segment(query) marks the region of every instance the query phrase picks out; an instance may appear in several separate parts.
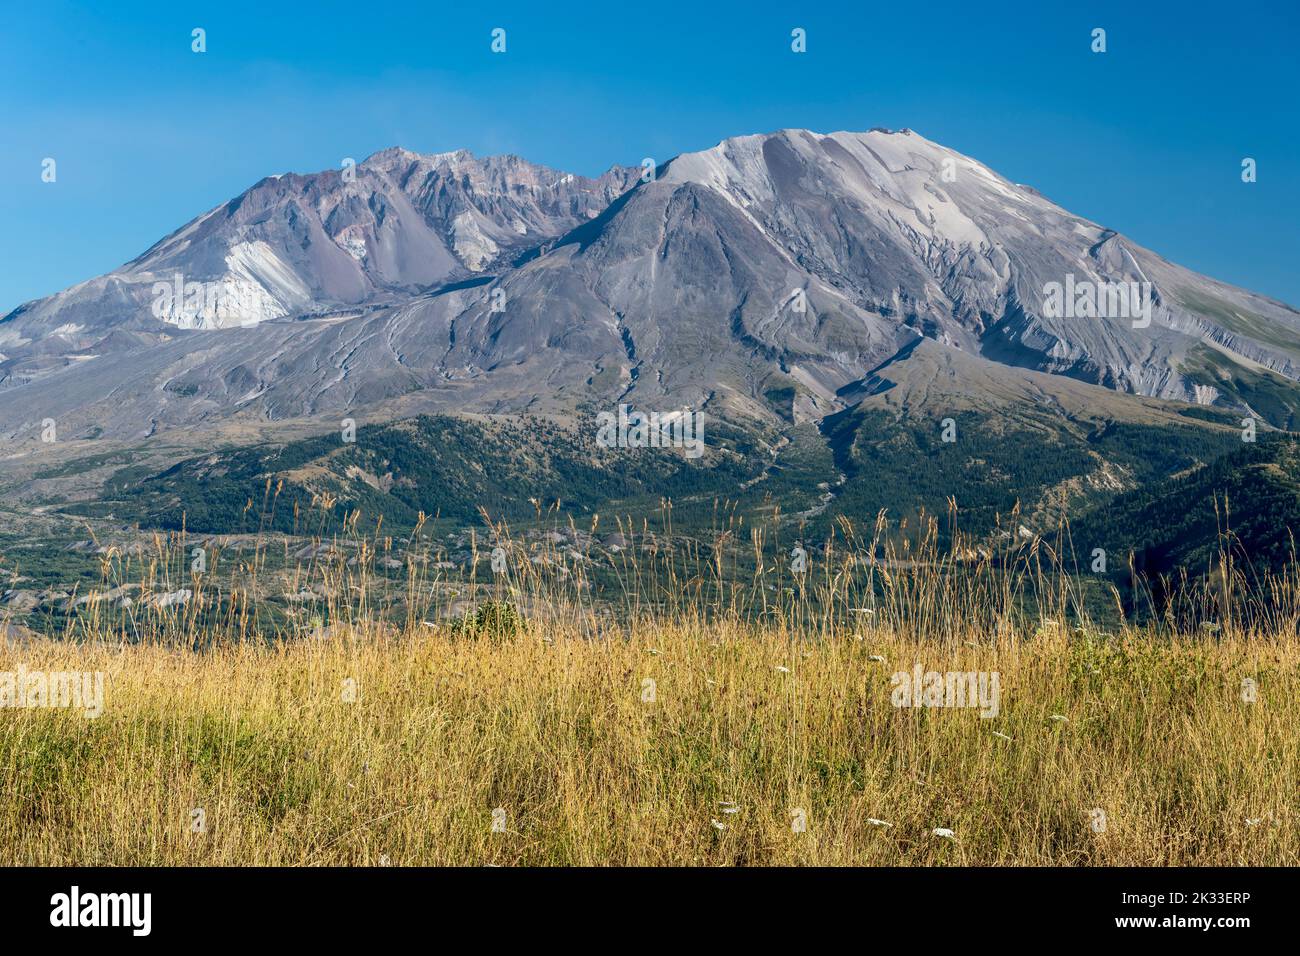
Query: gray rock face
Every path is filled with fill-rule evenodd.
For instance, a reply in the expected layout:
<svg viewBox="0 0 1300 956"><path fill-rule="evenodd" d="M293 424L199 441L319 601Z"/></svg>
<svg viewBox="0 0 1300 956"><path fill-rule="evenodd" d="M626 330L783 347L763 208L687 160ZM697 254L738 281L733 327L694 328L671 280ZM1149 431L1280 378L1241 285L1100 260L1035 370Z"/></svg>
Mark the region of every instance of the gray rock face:
<svg viewBox="0 0 1300 956"><path fill-rule="evenodd" d="M645 408L706 407L727 415L775 420L817 419L898 381L922 337L994 371L1007 365L1066 376L1123 392L1247 408L1250 401L1229 381L1237 372L1288 390L1300 373L1300 314L1289 306L1190 272L911 131L829 134L790 130L736 138L672 160L648 183L625 167L592 181L503 156L480 160L461 152L426 157L393 148L371 157L351 172L270 178L167 238L121 270L21 308L0 321L1 433L29 436L47 416L77 433L136 438L168 428L242 419L258 422L440 411L567 411L584 402L630 402ZM217 310L157 318L148 297L175 273L240 289L235 317ZM1052 287L1096 290L1101 316L1052 300ZM1120 286L1151 306L1148 313L1105 306L1106 291Z"/></svg>
<svg viewBox="0 0 1300 956"><path fill-rule="evenodd" d="M10 387L99 356L167 342L177 331L253 326L269 320L344 307L396 301L421 290L473 275L597 216L640 172L615 168L597 181L564 173L508 156L479 159L464 151L426 156L389 148L350 168L305 176L289 174L264 179L237 198L200 216L115 272L23 306L0 321L0 380ZM192 282L202 286L192 298L184 287Z"/></svg>
<svg viewBox="0 0 1300 956"><path fill-rule="evenodd" d="M1286 305L1204 277L1174 265L1108 229L1068 213L1028 187L1015 185L978 163L908 131L820 135L796 130L724 141L712 150L681 157L668 166L666 180L708 184L745 212L804 269L848 295L862 307L955 346L1003 362L1065 374L1126 391L1194 401L1194 391L1175 369L1191 346L1204 339L1294 380L1300 355L1300 313ZM1130 317L1051 316L1043 289L1050 283L1065 284L1068 278L1074 286L1150 282L1151 325L1136 329Z"/></svg>

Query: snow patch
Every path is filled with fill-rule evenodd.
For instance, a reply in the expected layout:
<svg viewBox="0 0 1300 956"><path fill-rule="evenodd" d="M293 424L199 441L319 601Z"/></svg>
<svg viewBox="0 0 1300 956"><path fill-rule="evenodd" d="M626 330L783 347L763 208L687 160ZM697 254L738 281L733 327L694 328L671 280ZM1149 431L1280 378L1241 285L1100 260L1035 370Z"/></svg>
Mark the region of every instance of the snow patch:
<svg viewBox="0 0 1300 956"><path fill-rule="evenodd" d="M269 244L260 240L241 242L230 247L226 257L228 272L226 280L233 288L239 311L238 322L222 324L256 325L261 322L287 315L292 307L309 303L312 298L311 291L297 274L281 260Z"/></svg>
<svg viewBox="0 0 1300 956"><path fill-rule="evenodd" d="M494 258L499 250L497 244L482 231L473 213L468 210L457 215L452 224L454 247L457 254L470 269L476 271L480 270L484 264Z"/></svg>
<svg viewBox="0 0 1300 956"><path fill-rule="evenodd" d="M1220 394L1219 390L1214 385L1193 384L1193 399L1195 404L1205 406L1213 404L1218 398Z"/></svg>
<svg viewBox="0 0 1300 956"><path fill-rule="evenodd" d="M365 237L360 227L348 227L335 237L335 242L358 262L364 261L368 254L368 248Z"/></svg>

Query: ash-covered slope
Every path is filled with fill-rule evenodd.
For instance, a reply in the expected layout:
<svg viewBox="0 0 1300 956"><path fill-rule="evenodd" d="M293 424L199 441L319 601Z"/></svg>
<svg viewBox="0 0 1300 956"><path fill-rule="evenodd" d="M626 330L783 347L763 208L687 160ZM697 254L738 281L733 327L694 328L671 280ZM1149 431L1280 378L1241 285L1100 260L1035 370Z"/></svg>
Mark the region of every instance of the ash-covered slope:
<svg viewBox="0 0 1300 956"><path fill-rule="evenodd" d="M1300 360L1300 314L1285 305L1192 273L910 131L820 134L790 130L723 141L711 150L678 156L646 183L624 168L590 182L512 160L474 160L463 153L424 158L394 150L370 158L349 184L337 173L269 180L155 247L130 268L161 276L181 262L246 270L277 304L252 327L188 330L112 318L126 280L105 278L96 298L78 288L27 307L0 323L0 351L13 355L9 382L35 379L5 392L0 432L28 434L47 416L66 424L70 433L136 438L170 427L242 418L260 422L347 415L375 418L426 411L566 411L587 403L631 402L649 408L685 405L774 423L821 419L904 381L918 341L962 352L974 392L1016 367L1054 373L1115 390L1246 410L1287 426L1300 406L1294 382ZM1045 297L1051 284L1138 284L1149 296L1150 316L1053 316ZM48 367L59 348L67 369L39 377L29 369L38 351ZM275 251L277 265L240 259L257 242Z"/></svg>
<svg viewBox="0 0 1300 956"><path fill-rule="evenodd" d="M23 306L0 321L0 381L9 387L88 359L169 341L178 330L246 327L277 318L400 299L417 291L468 277L593 218L630 184L640 171L616 168L594 180L539 166L513 156L477 158L465 151L426 156L391 148L342 170L268 177L232 201L203 214L116 271ZM160 303L155 284L171 285L182 282L182 294ZM187 283L203 283L202 296L183 292Z"/></svg>
<svg viewBox="0 0 1300 956"><path fill-rule="evenodd" d="M734 204L808 272L844 292L859 306L910 325L929 336L1001 362L1069 375L1120 390L1189 401L1215 397L1187 368L1187 356L1202 342L1293 380L1300 372L1300 313L1291 307L1177 267L1113 231L1069 213L1030 188L1011 183L979 163L909 131L819 134L789 129L773 135L733 138L708 151L682 156L670 163L664 179L709 186ZM1151 325L1135 329L1133 318L1050 317L1043 289L1051 283L1065 284L1151 283Z"/></svg>

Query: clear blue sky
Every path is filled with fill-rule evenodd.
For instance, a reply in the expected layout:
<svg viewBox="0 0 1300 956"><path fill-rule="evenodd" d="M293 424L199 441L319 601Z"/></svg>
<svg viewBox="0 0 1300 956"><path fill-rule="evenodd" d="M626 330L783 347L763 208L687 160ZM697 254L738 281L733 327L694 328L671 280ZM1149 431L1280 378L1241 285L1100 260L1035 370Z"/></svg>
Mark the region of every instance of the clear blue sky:
<svg viewBox="0 0 1300 956"><path fill-rule="evenodd" d="M1141 2L871 2L807 4L634 2L501 4L366 2L70 3L5 3L0 38L0 315L21 302L111 270L185 222L271 173L317 171L395 144L420 151L510 152L579 174L710 146L727 136L793 126L819 130L910 127L1191 268L1300 305L1300 5L1294 0L1232 4ZM1246 155L1258 160L1259 182L1242 184L1239 164ZM790 53L790 30L807 29L808 53ZM507 29L507 54L490 53L490 30ZM1089 52L1093 27L1108 31L1108 53ZM207 53L190 52L193 27L207 29ZM57 183L40 182L41 160L57 159Z"/></svg>

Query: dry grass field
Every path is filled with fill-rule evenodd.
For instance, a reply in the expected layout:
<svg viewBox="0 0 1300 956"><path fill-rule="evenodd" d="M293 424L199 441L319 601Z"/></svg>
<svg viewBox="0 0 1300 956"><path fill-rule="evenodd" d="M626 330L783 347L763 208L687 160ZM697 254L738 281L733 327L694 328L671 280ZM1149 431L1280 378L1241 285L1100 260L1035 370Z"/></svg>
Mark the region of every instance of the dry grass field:
<svg viewBox="0 0 1300 956"><path fill-rule="evenodd" d="M957 580L943 559L862 561L874 546L821 551L803 589L755 585L751 592L779 602L751 615L727 601L726 575L660 568L664 589L685 598L671 607L650 600L618 617L566 599L530 563L501 590L520 608L548 606L564 613L493 616L473 627L415 616L387 624L334 608L331 625L280 639L198 634L185 606L149 612L143 591L127 629L119 616L89 617L57 639L16 640L0 650L0 673L103 672L103 711L93 718L72 707L0 707L0 852L5 863L47 865L1294 865L1300 862L1300 664L1294 621L1206 627L1189 634L1152 623L1098 629L1072 613L1068 578L1045 579L1032 555L994 576L970 569ZM997 674L997 716L969 706L895 707L893 674L921 670ZM364 561L337 569L340 592L365 591ZM1039 583L1035 614L1013 611L1024 578ZM645 568L620 569L628 591L642 587ZM865 593L847 567L881 576ZM413 569L410 587L430 590Z"/></svg>
<svg viewBox="0 0 1300 956"><path fill-rule="evenodd" d="M834 635L794 634L742 625L662 621L603 640L547 629L500 641L462 639L440 631L339 633L327 640L224 647L201 653L149 645L77 646L45 640L5 651L0 669L105 672L104 711L92 720L71 709L12 709L0 717L0 842L6 862L19 864L414 865L1040 864L1073 865L1297 864L1300 858L1295 799L1300 790L1300 691L1294 645L1267 641L1156 642L1138 633L1099 641L1057 630L970 647L919 642L876 630ZM971 709L893 707L889 674L918 662L927 669L1000 673L1001 713L987 720ZM1241 699L1246 675L1259 682L1254 703Z"/></svg>

